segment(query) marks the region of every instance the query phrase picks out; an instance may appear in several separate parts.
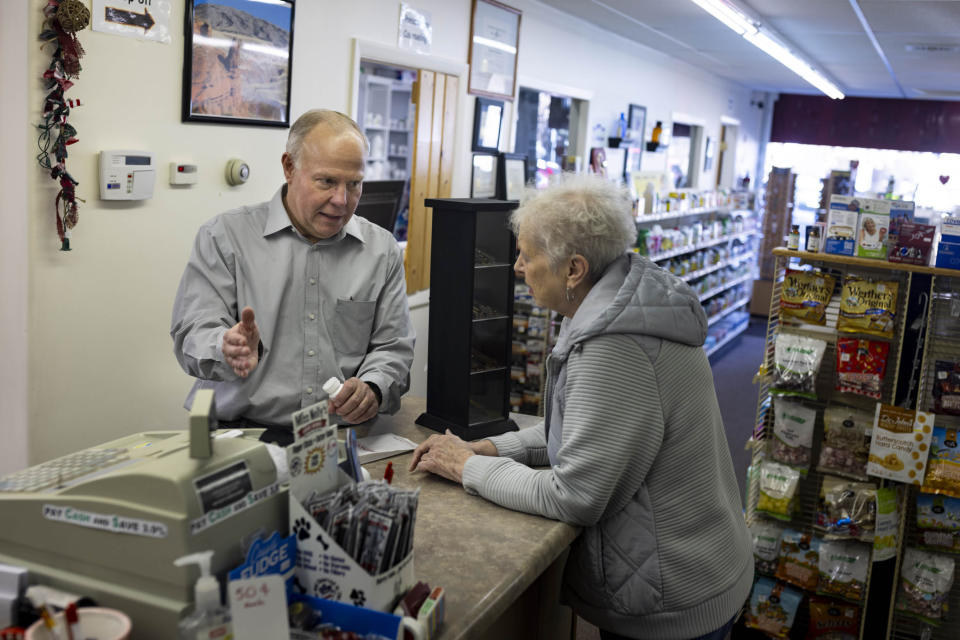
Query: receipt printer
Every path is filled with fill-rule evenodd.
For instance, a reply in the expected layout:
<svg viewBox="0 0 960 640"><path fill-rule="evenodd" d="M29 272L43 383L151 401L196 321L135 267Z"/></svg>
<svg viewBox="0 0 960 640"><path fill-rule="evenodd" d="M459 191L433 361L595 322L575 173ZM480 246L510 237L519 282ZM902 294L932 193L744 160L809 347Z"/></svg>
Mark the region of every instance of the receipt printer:
<svg viewBox="0 0 960 640"><path fill-rule="evenodd" d="M102 200L143 200L152 198L156 172L155 163L155 153L143 151L113 150L100 152L99 172L100 196Z"/></svg>

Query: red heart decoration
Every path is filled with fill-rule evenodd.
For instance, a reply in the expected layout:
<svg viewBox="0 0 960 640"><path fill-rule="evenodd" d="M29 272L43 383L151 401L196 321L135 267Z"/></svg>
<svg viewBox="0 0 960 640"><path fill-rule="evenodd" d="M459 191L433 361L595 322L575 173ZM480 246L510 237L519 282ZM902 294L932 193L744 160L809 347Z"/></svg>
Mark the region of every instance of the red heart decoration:
<svg viewBox="0 0 960 640"><path fill-rule="evenodd" d="M946 184L949 181L950 177L949 175L940 175L939 178L942 184Z"/></svg>

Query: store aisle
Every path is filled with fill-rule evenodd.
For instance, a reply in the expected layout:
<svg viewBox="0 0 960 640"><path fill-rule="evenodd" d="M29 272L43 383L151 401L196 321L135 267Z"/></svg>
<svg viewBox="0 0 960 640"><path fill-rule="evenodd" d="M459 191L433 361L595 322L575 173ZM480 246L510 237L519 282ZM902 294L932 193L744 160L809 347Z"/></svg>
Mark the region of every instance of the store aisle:
<svg viewBox="0 0 960 640"><path fill-rule="evenodd" d="M752 316L747 330L711 358L715 386L729 446L742 497L745 492L746 476L751 454L744 447L752 432L756 415L757 388L752 381L763 358L764 340L767 323L766 317Z"/></svg>

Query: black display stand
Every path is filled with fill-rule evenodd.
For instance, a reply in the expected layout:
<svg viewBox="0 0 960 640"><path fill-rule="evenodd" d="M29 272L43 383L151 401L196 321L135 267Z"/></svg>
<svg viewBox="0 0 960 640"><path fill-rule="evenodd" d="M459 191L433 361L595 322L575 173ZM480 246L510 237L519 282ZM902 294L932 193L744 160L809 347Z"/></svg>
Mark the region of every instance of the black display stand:
<svg viewBox="0 0 960 640"><path fill-rule="evenodd" d="M472 440L517 430L516 424L509 419L510 361L514 291L514 268L515 240L507 222L518 202L490 199L426 199L425 206L433 208L427 382L427 410L416 419L417 424L441 432L448 429L463 439Z"/></svg>

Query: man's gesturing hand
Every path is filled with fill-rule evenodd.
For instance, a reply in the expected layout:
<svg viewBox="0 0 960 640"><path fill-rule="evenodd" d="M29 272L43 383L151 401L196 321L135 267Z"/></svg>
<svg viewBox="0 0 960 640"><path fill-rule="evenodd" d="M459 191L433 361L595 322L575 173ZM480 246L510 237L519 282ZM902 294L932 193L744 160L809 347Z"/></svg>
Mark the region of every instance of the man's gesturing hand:
<svg viewBox="0 0 960 640"><path fill-rule="evenodd" d="M246 378L257 365L260 340L259 330L255 322L253 308L245 307L241 313L241 321L229 329L223 336L222 350L227 363L239 377Z"/></svg>

